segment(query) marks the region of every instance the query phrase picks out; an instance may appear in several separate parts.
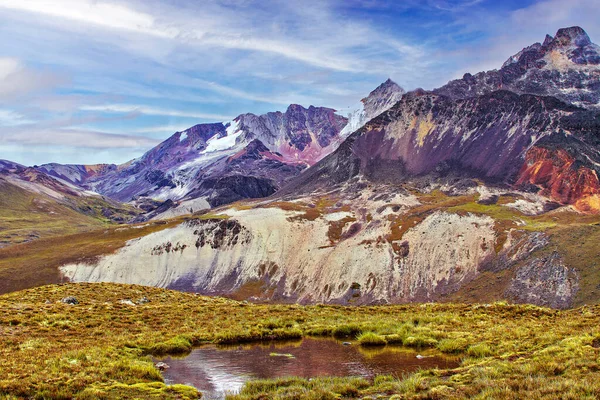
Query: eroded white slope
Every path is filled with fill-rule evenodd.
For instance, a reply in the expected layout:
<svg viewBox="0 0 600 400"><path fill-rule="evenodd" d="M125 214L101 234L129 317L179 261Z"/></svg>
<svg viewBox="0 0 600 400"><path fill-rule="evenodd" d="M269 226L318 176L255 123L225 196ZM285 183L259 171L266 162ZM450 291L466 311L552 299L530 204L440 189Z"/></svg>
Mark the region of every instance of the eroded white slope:
<svg viewBox="0 0 600 400"><path fill-rule="evenodd" d="M105 281L190 289L208 293L234 292L245 284L258 281L269 284L279 297L300 301L342 301L353 294L352 283L359 283L362 302L425 300L440 290L473 278L477 273L477 266L492 252L494 239L493 220L487 217L436 212L406 232L402 240L409 249L408 254L399 256L390 243L379 239L389 233L389 221L383 218L360 227L354 235L350 232L353 222L345 225L340 242L331 244L330 225L340 220L322 217L313 221L297 218L302 213L273 208L246 210L227 209L231 221L238 221L240 228L237 233L231 229L224 235L218 234L217 221L186 222L177 227L149 235L132 241L115 254L105 256L93 265L79 263L62 266L61 271L72 281Z"/></svg>

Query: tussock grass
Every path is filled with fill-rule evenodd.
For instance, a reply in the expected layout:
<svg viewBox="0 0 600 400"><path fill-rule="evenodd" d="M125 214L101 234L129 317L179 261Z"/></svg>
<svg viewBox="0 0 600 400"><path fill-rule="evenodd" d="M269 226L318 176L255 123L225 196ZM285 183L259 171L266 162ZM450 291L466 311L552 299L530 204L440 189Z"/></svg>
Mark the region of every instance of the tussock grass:
<svg viewBox="0 0 600 400"><path fill-rule="evenodd" d="M331 332L334 337L341 338L353 337L359 335L363 328L358 324L340 324L342 325L335 326Z"/></svg>
<svg viewBox="0 0 600 400"><path fill-rule="evenodd" d="M370 386L370 382L363 378L325 378L307 379L292 377L270 380L257 380L248 382L243 388L239 395L231 395L226 398L233 400L268 399L280 400L297 398L304 399L313 399L315 400L326 399L352 398L361 395L361 389L365 389Z"/></svg>
<svg viewBox="0 0 600 400"><path fill-rule="evenodd" d="M489 345L485 343L478 343L468 347L467 354L470 356L478 358L486 357L492 355L492 351Z"/></svg>
<svg viewBox="0 0 600 400"><path fill-rule="evenodd" d="M74 398L81 399L156 398L191 399L200 396L195 389L183 385L166 386L149 356L155 354L188 352L193 346L205 343L238 343L244 341L297 338L309 335L331 336L342 333L369 342L401 343L406 346L430 347L425 356L437 349L455 354L462 359L460 367L449 370L424 370L402 377L381 376L370 379L348 377L307 379L293 378L255 381L247 384L240 394L229 396L234 400L264 399L389 398L532 398L600 398L600 317L600 306L588 306L573 310L560 311L531 306L496 303L484 305L437 304L364 307L278 305L253 304L141 286L99 283L52 285L0 295L0 398ZM119 303L120 299L148 297L150 303L134 306ZM62 304L59 299L74 295L79 301L78 305Z"/></svg>
<svg viewBox="0 0 600 400"><path fill-rule="evenodd" d="M364 332L357 337L357 341L358 341L360 345L367 346L384 346L388 343L384 336L371 332Z"/></svg>
<svg viewBox="0 0 600 400"><path fill-rule="evenodd" d="M437 345L437 347L441 352L448 353L464 353L467 349L469 344L467 339L462 338L450 338L441 340Z"/></svg>

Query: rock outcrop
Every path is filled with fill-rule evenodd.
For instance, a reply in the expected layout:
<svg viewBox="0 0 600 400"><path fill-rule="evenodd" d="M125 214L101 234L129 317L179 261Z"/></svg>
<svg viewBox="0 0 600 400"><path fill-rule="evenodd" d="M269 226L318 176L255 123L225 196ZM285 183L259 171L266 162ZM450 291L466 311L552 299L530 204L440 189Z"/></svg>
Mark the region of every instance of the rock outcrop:
<svg viewBox="0 0 600 400"><path fill-rule="evenodd" d="M389 224L375 224L362 228L331 245L331 228L339 220L329 221L323 217L312 221L293 218L298 214L273 208L236 211L234 219L195 221L134 241L114 255L106 255L95 265L75 264L62 267L66 276L75 281L101 281L130 282L217 294L233 294L253 284L260 288L253 296L267 299L285 301L346 303L350 300L357 303L423 301L434 299L445 293L454 291L477 275L478 266L493 252L493 246L485 246L494 242L493 220L489 217L465 216L437 212L407 231L401 241L410 251L396 252L394 243L377 240L389 230ZM347 296L353 283L361 285L360 296ZM345 223L341 231L346 232L353 224Z"/></svg>
<svg viewBox="0 0 600 400"><path fill-rule="evenodd" d="M572 306L576 294L579 288L579 276L576 271L565 266L564 261L558 253L554 252L548 257L534 259L518 269L515 276L506 292L506 296L518 302L527 303L532 303L544 306L556 308L567 308Z"/></svg>

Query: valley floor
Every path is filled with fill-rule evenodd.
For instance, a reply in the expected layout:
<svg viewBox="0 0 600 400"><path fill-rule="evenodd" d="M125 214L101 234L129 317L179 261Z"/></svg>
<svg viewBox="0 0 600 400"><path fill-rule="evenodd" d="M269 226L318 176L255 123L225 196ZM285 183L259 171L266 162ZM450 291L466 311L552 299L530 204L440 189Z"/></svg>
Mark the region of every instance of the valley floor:
<svg viewBox="0 0 600 400"><path fill-rule="evenodd" d="M436 398L597 398L600 394L600 306L586 306L575 310L560 311L532 306L501 303L478 305L432 304L364 307L277 305L262 305L148 287L99 283L52 285L0 295L0 398L83 398L197 398L201 395L193 388L181 385L165 385L150 356L168 353L184 353L201 343L233 343L266 339L298 338L308 336L362 337L362 345L396 343L411 347L431 347L461 357L460 367L449 370L425 370L400 378L381 376L371 381L360 378L321 378L308 380L297 378L249 382L235 399ZM60 301L69 296L76 297L78 304L66 304Z"/></svg>

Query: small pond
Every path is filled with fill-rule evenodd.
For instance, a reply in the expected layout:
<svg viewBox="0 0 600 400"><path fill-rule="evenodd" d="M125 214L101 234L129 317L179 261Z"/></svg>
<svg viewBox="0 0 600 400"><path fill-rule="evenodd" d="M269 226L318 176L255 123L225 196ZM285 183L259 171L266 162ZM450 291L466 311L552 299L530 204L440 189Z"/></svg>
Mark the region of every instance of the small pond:
<svg viewBox="0 0 600 400"><path fill-rule="evenodd" d="M354 343L347 345L334 339L306 338L300 341L290 342L279 341L226 346L207 345L195 349L186 357L166 357L159 360L171 366L162 373L167 384L179 383L194 386L204 394L203 399L223 399L226 392L238 392L247 380L293 376L308 378L320 376L360 376L368 378L383 374L388 374L400 377L405 373L428 368L452 368L458 365L459 359L446 357L436 352L420 351L412 351L402 347L392 346L373 348L366 348ZM425 357L417 358L418 353Z"/></svg>

